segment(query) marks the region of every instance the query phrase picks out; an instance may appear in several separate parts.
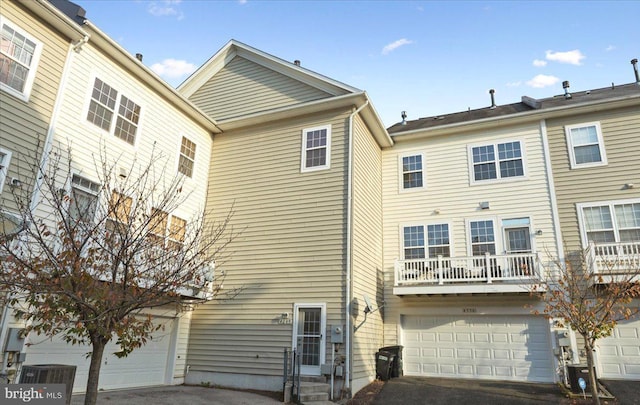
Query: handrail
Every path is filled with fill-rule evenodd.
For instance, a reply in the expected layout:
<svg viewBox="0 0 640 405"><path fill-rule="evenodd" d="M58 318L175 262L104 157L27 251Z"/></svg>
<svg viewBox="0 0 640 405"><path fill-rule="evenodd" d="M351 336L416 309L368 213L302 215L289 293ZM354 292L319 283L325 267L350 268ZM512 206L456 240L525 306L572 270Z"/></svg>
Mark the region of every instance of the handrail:
<svg viewBox="0 0 640 405"><path fill-rule="evenodd" d="M640 268L640 242L597 243L590 242L586 252L587 264L591 266L593 274L606 274L617 273L622 274L635 271Z"/></svg>
<svg viewBox="0 0 640 405"><path fill-rule="evenodd" d="M453 257L439 256L432 258L401 260L396 260L394 268L395 286L411 284L423 284L442 285L446 283L485 283L489 284L498 281L511 281L540 279L540 259L538 253L516 253L495 255L487 254L480 256L457 256Z"/></svg>

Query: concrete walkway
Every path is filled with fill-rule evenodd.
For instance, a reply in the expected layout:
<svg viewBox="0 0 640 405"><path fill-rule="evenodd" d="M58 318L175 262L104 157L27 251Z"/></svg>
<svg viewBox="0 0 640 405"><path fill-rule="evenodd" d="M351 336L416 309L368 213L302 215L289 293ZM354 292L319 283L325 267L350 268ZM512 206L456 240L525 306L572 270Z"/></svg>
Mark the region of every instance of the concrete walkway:
<svg viewBox="0 0 640 405"><path fill-rule="evenodd" d="M178 404L201 405L274 405L283 403L272 398L248 392L196 386L160 386L162 387L140 388L135 389L99 392L97 405L173 405ZM84 405L84 395L73 395L71 405Z"/></svg>

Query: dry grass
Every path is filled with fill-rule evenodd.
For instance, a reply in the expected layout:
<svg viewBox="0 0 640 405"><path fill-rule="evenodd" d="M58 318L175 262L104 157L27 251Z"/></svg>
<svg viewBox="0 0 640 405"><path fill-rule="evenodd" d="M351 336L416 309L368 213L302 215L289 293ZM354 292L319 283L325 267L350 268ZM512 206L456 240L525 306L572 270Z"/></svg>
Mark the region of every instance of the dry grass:
<svg viewBox="0 0 640 405"><path fill-rule="evenodd" d="M354 397L347 402L347 405L371 405L383 387L385 383L384 381L376 380L371 383L356 393Z"/></svg>

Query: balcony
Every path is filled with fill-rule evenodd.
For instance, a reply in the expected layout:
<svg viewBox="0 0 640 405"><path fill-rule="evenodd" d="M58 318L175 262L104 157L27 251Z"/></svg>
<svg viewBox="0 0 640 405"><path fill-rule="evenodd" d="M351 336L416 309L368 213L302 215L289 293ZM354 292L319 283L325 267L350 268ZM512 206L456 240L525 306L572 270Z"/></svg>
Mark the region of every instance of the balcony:
<svg viewBox="0 0 640 405"><path fill-rule="evenodd" d="M540 261L538 253L520 253L515 254L472 256L442 257L406 260L396 260L394 276L394 295L401 295L484 293L529 292L532 284L540 280Z"/></svg>
<svg viewBox="0 0 640 405"><path fill-rule="evenodd" d="M591 242L586 252L586 260L591 269L592 274L598 278L598 283L608 283L618 281L631 281L640 279L640 241L634 242L612 243L595 243Z"/></svg>

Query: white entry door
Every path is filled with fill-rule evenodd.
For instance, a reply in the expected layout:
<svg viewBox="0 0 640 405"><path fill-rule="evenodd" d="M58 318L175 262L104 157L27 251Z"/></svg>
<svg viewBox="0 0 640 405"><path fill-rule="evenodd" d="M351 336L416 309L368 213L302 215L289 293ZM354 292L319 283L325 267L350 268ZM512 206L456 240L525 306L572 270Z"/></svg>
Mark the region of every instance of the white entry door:
<svg viewBox="0 0 640 405"><path fill-rule="evenodd" d="M293 347L301 358L300 365L301 363L300 371L302 375L321 375L320 365L325 363L325 340L326 318L326 306L323 304L294 304L294 311L293 340Z"/></svg>

